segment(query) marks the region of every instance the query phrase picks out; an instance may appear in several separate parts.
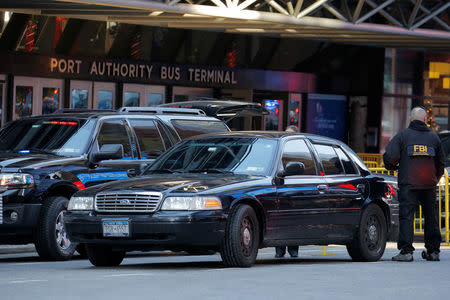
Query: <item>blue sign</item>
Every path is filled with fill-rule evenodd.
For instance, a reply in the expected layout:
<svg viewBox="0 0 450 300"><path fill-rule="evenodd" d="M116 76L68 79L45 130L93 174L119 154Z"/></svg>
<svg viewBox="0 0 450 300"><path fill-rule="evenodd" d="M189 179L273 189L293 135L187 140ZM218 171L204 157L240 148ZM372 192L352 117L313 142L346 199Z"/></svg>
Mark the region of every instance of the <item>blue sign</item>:
<svg viewBox="0 0 450 300"><path fill-rule="evenodd" d="M345 137L346 122L346 96L340 95L312 94L308 94L307 111L307 121L306 132L325 136L337 139L342 141Z"/></svg>

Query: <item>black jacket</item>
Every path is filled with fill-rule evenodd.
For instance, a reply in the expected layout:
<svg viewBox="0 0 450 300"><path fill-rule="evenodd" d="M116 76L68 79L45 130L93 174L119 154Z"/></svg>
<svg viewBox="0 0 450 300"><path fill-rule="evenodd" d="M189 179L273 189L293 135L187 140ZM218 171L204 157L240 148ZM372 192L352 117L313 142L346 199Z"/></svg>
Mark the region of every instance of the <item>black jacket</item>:
<svg viewBox="0 0 450 300"><path fill-rule="evenodd" d="M435 187L438 181L444 172L445 160L444 154L439 137L427 127L423 121L414 120L410 124L408 128L401 131L390 141L383 156L385 167L390 170L394 170L398 169L398 185L408 185L413 189L425 189Z"/></svg>

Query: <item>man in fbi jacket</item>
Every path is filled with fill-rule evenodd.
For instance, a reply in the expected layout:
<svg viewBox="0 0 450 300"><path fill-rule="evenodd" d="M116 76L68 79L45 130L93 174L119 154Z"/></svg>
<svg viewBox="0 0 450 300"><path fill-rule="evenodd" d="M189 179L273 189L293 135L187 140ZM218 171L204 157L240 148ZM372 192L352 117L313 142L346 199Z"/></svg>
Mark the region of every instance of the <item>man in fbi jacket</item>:
<svg viewBox="0 0 450 300"><path fill-rule="evenodd" d="M420 202L424 213L425 221L425 247L427 251L422 251L422 257L429 261L439 261L441 236L436 213L436 185L444 171L444 154L439 137L427 127L426 122L427 113L423 107L414 107L411 112L409 127L399 132L389 143L383 156L385 167L390 170L398 170L399 200L400 206L398 248L401 252L391 259L395 261L409 262L413 260L413 253L415 249L412 244L414 234L413 229L414 215Z"/></svg>

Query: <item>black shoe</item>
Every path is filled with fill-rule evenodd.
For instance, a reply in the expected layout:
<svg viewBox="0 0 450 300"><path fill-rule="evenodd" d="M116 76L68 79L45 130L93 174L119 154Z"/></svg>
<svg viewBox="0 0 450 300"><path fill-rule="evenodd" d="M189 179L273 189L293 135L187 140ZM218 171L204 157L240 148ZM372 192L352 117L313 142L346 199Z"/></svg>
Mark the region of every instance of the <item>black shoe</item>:
<svg viewBox="0 0 450 300"><path fill-rule="evenodd" d="M428 261L440 261L439 254L439 252L433 252L429 253L425 251L422 251L422 258L427 260Z"/></svg>
<svg viewBox="0 0 450 300"><path fill-rule="evenodd" d="M284 256L284 254L281 254L277 253L276 255L275 253L275 258L283 258Z"/></svg>
<svg viewBox="0 0 450 300"><path fill-rule="evenodd" d="M298 253L289 253L290 255L290 257L295 258L299 257L298 256Z"/></svg>
<svg viewBox="0 0 450 300"><path fill-rule="evenodd" d="M404 253L400 252L400 253L393 257L392 258L393 261L406 262L412 262L413 260L413 253Z"/></svg>

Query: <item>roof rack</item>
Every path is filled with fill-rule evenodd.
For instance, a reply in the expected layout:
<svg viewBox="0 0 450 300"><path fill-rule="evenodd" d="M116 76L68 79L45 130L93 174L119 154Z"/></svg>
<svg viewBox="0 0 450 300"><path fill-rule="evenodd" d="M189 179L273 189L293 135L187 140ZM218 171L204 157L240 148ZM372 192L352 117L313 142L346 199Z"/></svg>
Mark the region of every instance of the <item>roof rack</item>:
<svg viewBox="0 0 450 300"><path fill-rule="evenodd" d="M134 113L160 114L170 114L191 115L195 115L206 116L206 115L204 111L199 109L181 108L156 107L123 107L117 110L117 112L121 114Z"/></svg>
<svg viewBox="0 0 450 300"><path fill-rule="evenodd" d="M107 110L94 109L76 108L62 108L64 109L59 109L53 112L53 114L80 113L98 113L111 112L115 112L114 110L110 110L106 109Z"/></svg>

